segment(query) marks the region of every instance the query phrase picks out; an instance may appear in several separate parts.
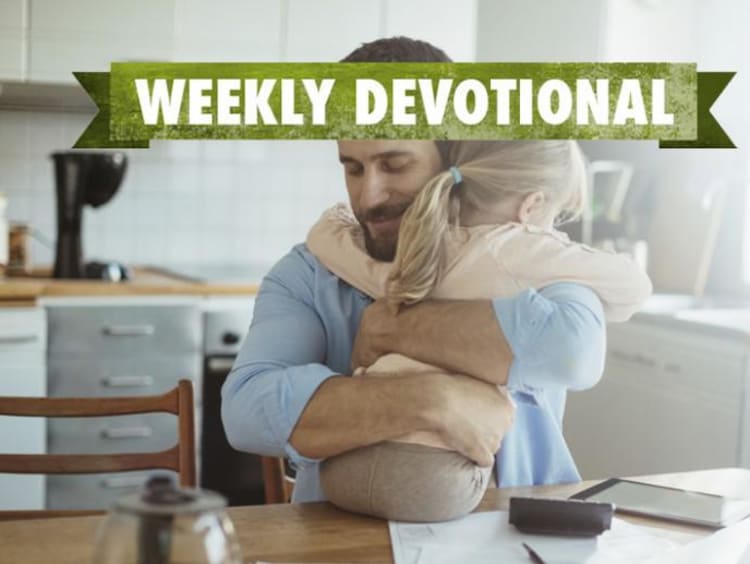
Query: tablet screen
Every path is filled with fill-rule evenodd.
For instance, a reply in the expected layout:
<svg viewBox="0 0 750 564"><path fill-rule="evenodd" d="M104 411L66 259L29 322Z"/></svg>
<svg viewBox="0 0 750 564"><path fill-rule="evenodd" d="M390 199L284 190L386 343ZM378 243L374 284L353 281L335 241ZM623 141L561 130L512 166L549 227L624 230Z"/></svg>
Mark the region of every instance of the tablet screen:
<svg viewBox="0 0 750 564"><path fill-rule="evenodd" d="M667 488L636 482L616 480L607 488L585 497L589 501L613 503L618 509L679 520L716 526L726 526L750 514L750 500L737 500L695 492Z"/></svg>

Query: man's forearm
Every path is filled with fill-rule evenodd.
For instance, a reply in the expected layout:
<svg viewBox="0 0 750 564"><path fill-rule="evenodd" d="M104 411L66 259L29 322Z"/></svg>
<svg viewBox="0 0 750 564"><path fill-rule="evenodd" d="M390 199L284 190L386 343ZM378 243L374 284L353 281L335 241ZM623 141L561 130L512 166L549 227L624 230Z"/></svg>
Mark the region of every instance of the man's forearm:
<svg viewBox="0 0 750 564"><path fill-rule="evenodd" d="M432 429L432 407L419 377L340 377L330 378L322 384L311 398L301 415L290 437L290 443L301 455L313 458L327 458L360 447L390 439L418 430Z"/></svg>
<svg viewBox="0 0 750 564"><path fill-rule="evenodd" d="M466 374L490 383L502 385L507 383L509 370L513 357L511 349L499 325L491 300L427 300L404 309L394 319L393 331L388 331L383 334L382 350L395 352L442 368L451 372Z"/></svg>
<svg viewBox="0 0 750 564"><path fill-rule="evenodd" d="M407 375L370 375L363 377L333 377L326 380L309 400L290 438L290 443L300 454L312 458L326 458L361 447L396 438L415 431L432 431L454 450L483 466L491 466L503 436L513 420L513 405L508 395L501 392L497 387L467 376L432 372Z"/></svg>

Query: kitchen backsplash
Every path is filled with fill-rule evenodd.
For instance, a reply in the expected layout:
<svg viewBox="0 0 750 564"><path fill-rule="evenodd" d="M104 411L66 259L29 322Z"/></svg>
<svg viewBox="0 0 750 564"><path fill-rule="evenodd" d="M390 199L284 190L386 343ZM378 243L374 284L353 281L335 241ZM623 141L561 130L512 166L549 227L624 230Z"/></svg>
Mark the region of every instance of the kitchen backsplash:
<svg viewBox="0 0 750 564"><path fill-rule="evenodd" d="M274 262L305 237L307 230L327 206L347 198L334 141L153 141L149 150L126 150L129 161L123 184L111 202L100 208L85 207L83 240L85 260L116 260L129 264L182 265L266 264ZM92 116L74 113L6 111L0 111L0 188L9 198L8 217L11 221L28 223L45 239L54 245L56 225L53 164L49 156L52 152L69 148L85 128ZM54 251L35 239L31 245L32 262L37 265L52 264Z"/></svg>

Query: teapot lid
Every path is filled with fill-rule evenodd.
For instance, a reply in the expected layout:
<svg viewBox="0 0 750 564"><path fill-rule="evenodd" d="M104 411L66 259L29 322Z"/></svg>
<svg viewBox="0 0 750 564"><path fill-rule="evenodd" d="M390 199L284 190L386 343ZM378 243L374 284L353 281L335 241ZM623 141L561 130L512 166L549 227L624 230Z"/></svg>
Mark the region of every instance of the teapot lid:
<svg viewBox="0 0 750 564"><path fill-rule="evenodd" d="M136 514L165 515L200 513L219 510L223 509L227 504L224 497L216 493L203 490L178 488L175 484L173 478L167 475L156 475L148 479L142 491L118 498L113 505L116 510Z"/></svg>

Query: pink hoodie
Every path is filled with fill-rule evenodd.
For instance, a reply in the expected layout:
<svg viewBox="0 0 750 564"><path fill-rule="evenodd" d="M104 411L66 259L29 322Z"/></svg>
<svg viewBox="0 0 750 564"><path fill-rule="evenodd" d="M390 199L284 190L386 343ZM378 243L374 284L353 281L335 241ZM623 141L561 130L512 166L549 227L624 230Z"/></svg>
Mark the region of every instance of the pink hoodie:
<svg viewBox="0 0 750 564"><path fill-rule="evenodd" d="M440 299L486 299L513 296L529 288L538 289L557 282L571 282L590 287L600 297L607 321L624 321L637 311L653 290L646 273L629 256L598 250L570 241L566 234L553 230L547 230L531 225L511 222L506 224L451 228L446 239L447 261L443 275L429 297ZM336 276L375 299L384 297L392 263L376 261L365 250L362 229L347 204L339 204L326 211L309 232L306 243L311 253ZM439 368L396 354L388 354L364 371L385 375L410 371L443 371ZM398 440L448 448L437 436L431 433L419 432Z"/></svg>

